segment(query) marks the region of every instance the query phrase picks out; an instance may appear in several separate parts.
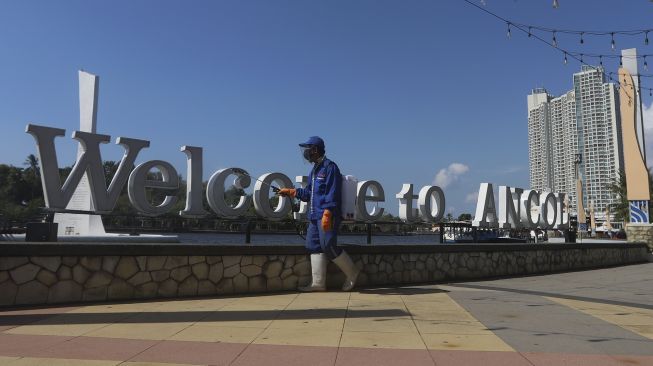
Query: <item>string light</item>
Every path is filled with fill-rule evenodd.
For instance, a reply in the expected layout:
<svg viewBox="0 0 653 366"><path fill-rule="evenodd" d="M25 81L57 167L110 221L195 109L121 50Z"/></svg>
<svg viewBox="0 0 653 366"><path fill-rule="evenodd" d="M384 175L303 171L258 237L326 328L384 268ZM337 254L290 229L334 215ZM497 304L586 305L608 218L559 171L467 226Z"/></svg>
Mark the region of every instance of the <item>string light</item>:
<svg viewBox="0 0 653 366"><path fill-rule="evenodd" d="M644 56L644 60L643 67L644 65L644 70L648 71L648 66L646 58L646 56Z"/></svg>
<svg viewBox="0 0 653 366"><path fill-rule="evenodd" d="M644 74L640 73L632 76L636 76L640 78L653 78L653 74ZM616 73L612 72L605 72L605 74L610 76L611 78L613 75L617 75Z"/></svg>
<svg viewBox="0 0 653 366"><path fill-rule="evenodd" d="M552 5L554 9L557 9L559 7L559 3L558 0L553 0L553 4Z"/></svg>
<svg viewBox="0 0 653 366"><path fill-rule="evenodd" d="M581 31L563 30L551 29L516 23L515 23L476 4L469 0L462 0L470 5L508 24L509 30L513 26L530 37L534 38L564 53L564 62L566 65L569 56L577 60L605 76L608 76L610 81L615 83L617 90L622 86L619 79L614 79L611 75L614 73L606 73L603 69L602 57L613 58L619 57L619 66L623 68L623 55L612 55L594 54L574 53L558 47L556 35L559 30L562 33L571 33L580 34ZM582 31L582 34L605 35L609 34L611 37L611 44L613 51L617 47L614 38L614 34L622 34L631 35L644 33L646 38L645 43L648 38L648 32L652 32L653 29L622 31L603 32L593 31ZM549 42L531 31L534 29L551 32L553 41ZM584 62L584 56L599 58L601 67L600 69ZM628 58L634 59L643 58L647 68L646 56L653 56L653 53L648 55L626 56ZM653 77L653 74L649 75L638 74L633 76L644 77ZM627 91L625 93L631 103L633 99ZM650 95L653 91L653 88L649 88ZM640 87L640 91L648 88Z"/></svg>
<svg viewBox="0 0 653 366"><path fill-rule="evenodd" d="M511 38L511 33L510 22L507 22L507 37L510 38Z"/></svg>
<svg viewBox="0 0 653 366"><path fill-rule="evenodd" d="M584 45L584 39L586 35L599 36L611 36L611 44L615 37L616 36L635 36L643 34L645 37L644 42L645 46L649 44L648 39L648 33L653 32L653 28L622 30L589 30L567 29L559 29L521 23L511 22L512 25L521 27L528 28L530 33L534 31L553 33L558 33L578 35L580 39L580 43ZM614 42L616 48L616 39Z"/></svg>

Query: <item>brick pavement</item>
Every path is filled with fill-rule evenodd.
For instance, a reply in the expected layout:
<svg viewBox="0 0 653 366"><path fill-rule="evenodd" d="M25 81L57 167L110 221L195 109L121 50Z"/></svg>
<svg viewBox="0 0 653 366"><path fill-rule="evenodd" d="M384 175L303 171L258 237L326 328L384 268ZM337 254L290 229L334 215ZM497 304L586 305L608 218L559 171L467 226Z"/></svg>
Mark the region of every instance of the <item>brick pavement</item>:
<svg viewBox="0 0 653 366"><path fill-rule="evenodd" d="M362 289L351 293L334 292L309 294L287 293L268 295L104 304L77 306L0 310L0 365L365 365L653 365L653 283L650 279L653 263L607 269L560 274L441 285Z"/></svg>

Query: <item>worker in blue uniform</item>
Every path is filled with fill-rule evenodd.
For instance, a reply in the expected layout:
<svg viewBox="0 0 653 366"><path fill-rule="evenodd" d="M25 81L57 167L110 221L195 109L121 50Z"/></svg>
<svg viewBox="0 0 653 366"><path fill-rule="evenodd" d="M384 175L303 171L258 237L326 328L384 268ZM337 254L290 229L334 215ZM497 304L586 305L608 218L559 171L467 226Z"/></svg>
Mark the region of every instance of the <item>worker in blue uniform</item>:
<svg viewBox="0 0 653 366"><path fill-rule="evenodd" d="M302 149L302 154L305 159L314 164L309 174L308 185L304 188L284 188L278 193L283 196L296 197L305 202L309 202L308 209L308 216L309 224L306 237L306 247L310 253L312 277L312 281L310 285L298 289L303 292L326 291L326 275L328 260L332 260L346 275L346 280L342 287L343 291L351 291L354 287L360 271L346 252L337 246L337 232L341 219L341 195L342 177L338 167L335 163L326 157L324 140L317 136L312 136L306 142L299 145Z"/></svg>

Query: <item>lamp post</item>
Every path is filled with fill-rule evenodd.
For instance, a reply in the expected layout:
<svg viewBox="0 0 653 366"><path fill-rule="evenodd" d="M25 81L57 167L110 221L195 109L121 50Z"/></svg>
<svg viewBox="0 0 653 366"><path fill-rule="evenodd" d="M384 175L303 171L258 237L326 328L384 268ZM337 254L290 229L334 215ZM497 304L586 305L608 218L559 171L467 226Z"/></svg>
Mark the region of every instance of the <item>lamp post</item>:
<svg viewBox="0 0 653 366"><path fill-rule="evenodd" d="M582 153L576 153L574 163L575 163L576 185L576 195L577 203L576 207L577 211L577 220L580 234L582 240L582 232L587 230L586 217L584 208L583 203L583 189L581 177L579 169L580 165L582 162Z"/></svg>

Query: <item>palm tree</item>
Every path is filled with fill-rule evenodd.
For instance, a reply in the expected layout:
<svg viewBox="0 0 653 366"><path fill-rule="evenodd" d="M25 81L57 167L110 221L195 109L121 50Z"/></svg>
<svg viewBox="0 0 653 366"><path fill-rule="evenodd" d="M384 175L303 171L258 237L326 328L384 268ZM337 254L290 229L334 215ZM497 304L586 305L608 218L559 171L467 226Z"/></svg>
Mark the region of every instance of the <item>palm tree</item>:
<svg viewBox="0 0 653 366"><path fill-rule="evenodd" d="M626 178L624 170L619 170L617 178L611 183L609 183L607 187L611 192L617 199L616 202L611 205L610 210L615 213L615 221L625 222L629 221L629 203L627 197L627 193Z"/></svg>
<svg viewBox="0 0 653 366"><path fill-rule="evenodd" d="M33 200L34 198L42 196L42 190L41 186L40 177L39 160L34 154L30 154L25 160L23 164L28 167L23 170L23 178L27 185L29 189L28 197L29 201Z"/></svg>
<svg viewBox="0 0 653 366"><path fill-rule="evenodd" d="M25 160L23 164L28 167L25 169L32 172L38 176L39 174L39 161L37 157L33 154L30 154Z"/></svg>

